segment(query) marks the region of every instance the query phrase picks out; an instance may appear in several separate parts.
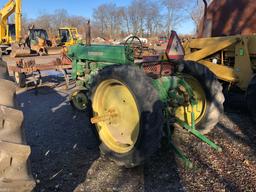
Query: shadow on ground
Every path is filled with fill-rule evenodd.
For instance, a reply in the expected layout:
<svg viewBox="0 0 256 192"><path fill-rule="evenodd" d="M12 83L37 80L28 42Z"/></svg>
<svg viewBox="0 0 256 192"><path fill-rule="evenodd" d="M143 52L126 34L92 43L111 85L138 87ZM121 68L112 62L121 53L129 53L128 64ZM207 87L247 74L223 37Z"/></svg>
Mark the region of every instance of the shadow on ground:
<svg viewBox="0 0 256 192"><path fill-rule="evenodd" d="M24 113L25 117L24 125L27 140L32 149L31 160L31 165L33 176L37 181L37 185L34 191L62 191L64 192L75 191L103 192L108 191L112 192L117 191L133 192L178 191L249 191L255 188L256 161L255 153L256 149L255 144L255 127L244 107L239 107L238 102L233 105L225 106L226 110L219 123L213 131L207 136L223 148L223 153L218 153L210 148L207 144L201 142L196 138L183 131L177 131L174 136L174 142L177 142L177 146L185 152L195 165L194 170L187 170L182 166L175 162L181 162L175 158L175 154L163 148L159 149L157 153L147 160L144 165L131 169L125 169L108 160L103 157L99 157L97 142L89 126L89 120L87 114L76 111L72 109L67 100L68 91L61 89L61 85L52 80L56 86L50 87L39 87L37 91L33 89L25 92L19 91L17 98L20 106Z"/></svg>
<svg viewBox="0 0 256 192"><path fill-rule="evenodd" d="M89 126L89 120L87 114L72 109L67 99L67 91L59 89L58 81L54 89L47 87L39 87L35 92L35 89L31 89L24 92L20 91L17 97L18 102L24 113L25 118L24 125L27 142L31 146L32 152L30 159L32 172L34 177L37 181L37 185L34 191L68 191L127 191L183 191L177 167L173 153L165 150L161 149L142 166L136 167L132 169L123 168L108 160L103 157L99 157L97 142ZM56 83L54 79L50 81Z"/></svg>
<svg viewBox="0 0 256 192"><path fill-rule="evenodd" d="M234 123L237 128L239 128L239 130L235 129L236 130L231 130L227 128L228 127L222 124L224 123L220 123L220 128L227 134L235 140L239 142L248 145L255 153L256 151L256 128L255 123L256 119L254 120L253 121L252 117L247 108L244 92L234 92L230 94L229 93L227 100L228 102L225 103L225 114L229 119L230 121Z"/></svg>
<svg viewBox="0 0 256 192"><path fill-rule="evenodd" d="M162 148L147 161L144 166L144 191L149 192L167 191L171 191L176 192L185 191L180 178L178 168L175 157L175 153L164 148Z"/></svg>
<svg viewBox="0 0 256 192"><path fill-rule="evenodd" d="M85 180L86 174L91 165L99 156L97 144L95 139L90 129L88 117L85 113L80 113L71 109L65 93L56 92L54 89L50 89L46 87L39 87L36 95L34 90L30 90L17 95L17 99L25 117L24 125L27 142L31 146L32 152L30 159L32 172L34 177L37 181L37 185L34 191L73 191L79 184Z"/></svg>

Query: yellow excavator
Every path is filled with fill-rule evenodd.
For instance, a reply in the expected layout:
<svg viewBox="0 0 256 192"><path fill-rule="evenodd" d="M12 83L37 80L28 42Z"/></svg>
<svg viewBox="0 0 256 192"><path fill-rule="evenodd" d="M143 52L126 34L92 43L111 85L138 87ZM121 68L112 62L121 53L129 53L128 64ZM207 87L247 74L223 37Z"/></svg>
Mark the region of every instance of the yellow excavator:
<svg viewBox="0 0 256 192"><path fill-rule="evenodd" d="M71 27L61 27L63 28L59 28L59 40L60 45L68 47L73 45L76 44L79 38L79 37L78 33L77 28Z"/></svg>
<svg viewBox="0 0 256 192"><path fill-rule="evenodd" d="M51 39L51 46L53 46L47 49L49 55L55 54L59 54L67 52L68 47L69 47L78 43L79 41L79 36L77 28L73 27L62 27L58 29L58 35Z"/></svg>
<svg viewBox="0 0 256 192"><path fill-rule="evenodd" d="M15 43L19 43L22 38L21 37L21 0L9 0L0 11L0 48L2 53L10 53L11 51L11 44ZM15 24L9 24L8 22L8 18L13 14L15 14Z"/></svg>
<svg viewBox="0 0 256 192"><path fill-rule="evenodd" d="M28 29L27 36L24 40L22 40L21 33L21 0L9 0L0 11L0 48L1 53L8 54L12 52L12 57L23 56L30 56L31 54L42 55L47 54L47 47L51 47L51 42L49 41L47 32L43 29L38 29L34 28L34 26ZM13 13L15 17L15 24L8 24L8 19Z"/></svg>

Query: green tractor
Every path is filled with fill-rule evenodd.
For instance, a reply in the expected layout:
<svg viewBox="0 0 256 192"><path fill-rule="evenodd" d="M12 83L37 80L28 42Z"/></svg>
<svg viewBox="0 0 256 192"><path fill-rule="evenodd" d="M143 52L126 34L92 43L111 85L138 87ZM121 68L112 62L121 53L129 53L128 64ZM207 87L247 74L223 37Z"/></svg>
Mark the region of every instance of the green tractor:
<svg viewBox="0 0 256 192"><path fill-rule="evenodd" d="M158 56L144 58L144 60L138 63L134 62L132 48L128 45L113 46L107 45L94 45L88 46L80 44L70 47L68 55L72 60L72 76L76 81L76 90L70 94L71 105L77 109L83 111L90 111L92 127L99 139L99 147L102 154L113 160L119 165L127 167L133 167L139 165L149 156L158 149L163 137L169 138L168 143L172 144L171 137L174 127L182 127L220 152L221 148L204 136L215 127L223 110L224 97L222 93L222 87L212 72L207 68L195 62L183 60L183 50L178 37L173 31L166 51ZM176 147L175 150L182 159L187 163L191 164L187 157L179 150Z"/></svg>

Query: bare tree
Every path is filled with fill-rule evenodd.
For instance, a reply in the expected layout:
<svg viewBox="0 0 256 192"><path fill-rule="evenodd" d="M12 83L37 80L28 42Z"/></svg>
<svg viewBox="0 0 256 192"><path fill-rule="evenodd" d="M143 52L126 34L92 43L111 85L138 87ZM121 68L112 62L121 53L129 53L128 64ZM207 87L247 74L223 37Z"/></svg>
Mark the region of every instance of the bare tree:
<svg viewBox="0 0 256 192"><path fill-rule="evenodd" d="M158 29L162 27L162 24L160 10L160 5L158 3L151 1L150 0L147 6L146 19L146 27L148 35L149 36L150 36L154 35L158 33Z"/></svg>
<svg viewBox="0 0 256 192"><path fill-rule="evenodd" d="M200 24L201 24L202 20L205 21L207 12L207 7L211 0L197 0L194 4L190 4L190 6L189 6L184 9L190 16L190 17L195 24L196 28L196 34L198 33Z"/></svg>
<svg viewBox="0 0 256 192"><path fill-rule="evenodd" d="M33 25L37 28L39 28L46 29L50 37L57 35L58 31L59 28L64 27L76 27L81 34L83 34L84 30L84 26L87 20L86 18L79 16L70 16L66 10L57 10L52 14L42 13L39 17L33 20L28 20L24 15L22 18L22 33L24 34L28 31L28 26Z"/></svg>
<svg viewBox="0 0 256 192"><path fill-rule="evenodd" d="M136 35L139 31L139 15L138 17L140 9L141 8L138 8L135 1L133 1L133 2L128 8L128 16L131 24L132 32L132 33Z"/></svg>
<svg viewBox="0 0 256 192"><path fill-rule="evenodd" d="M184 7L186 7L188 3L188 1L184 0L178 0L180 1L174 0L162 0L162 4L167 10L167 15L166 31L169 36L171 30L175 29L175 27L183 21L186 17L186 16L184 13Z"/></svg>
<svg viewBox="0 0 256 192"><path fill-rule="evenodd" d="M120 34L122 30L122 25L123 19L125 16L125 10L123 7L119 7L112 3L108 3L110 4L104 4L100 5L96 10L95 8L93 14L94 22L95 24L100 27L100 31L101 36L107 36L111 38L112 38L115 36Z"/></svg>
<svg viewBox="0 0 256 192"><path fill-rule="evenodd" d="M142 36L144 35L151 36L156 36L164 31L168 34L171 30L176 28L183 20L189 18L193 20L198 27L199 21L202 16L202 12L199 8L203 5L202 2L207 0L194 0L189 2L186 0L161 0L159 4L156 0L133 0L128 7L120 7L113 3L102 4L93 10L93 17L91 25L92 36L98 36L110 38L115 38L131 33ZM46 13L42 13L37 19L29 20L25 17L23 22L25 27L22 31L26 31L29 24L34 24L38 28L45 28L51 36L57 34L58 28L66 26L74 27L78 28L79 33L85 34L85 31L87 19L80 16L70 16L66 10L60 9L51 14ZM200 4L195 3L200 1Z"/></svg>
<svg viewBox="0 0 256 192"><path fill-rule="evenodd" d="M124 31L128 31L127 32L129 35L131 31L130 30L131 27L130 26L131 24L129 16L129 8L127 7L122 7L123 16L122 20L123 20L122 24L123 24Z"/></svg>

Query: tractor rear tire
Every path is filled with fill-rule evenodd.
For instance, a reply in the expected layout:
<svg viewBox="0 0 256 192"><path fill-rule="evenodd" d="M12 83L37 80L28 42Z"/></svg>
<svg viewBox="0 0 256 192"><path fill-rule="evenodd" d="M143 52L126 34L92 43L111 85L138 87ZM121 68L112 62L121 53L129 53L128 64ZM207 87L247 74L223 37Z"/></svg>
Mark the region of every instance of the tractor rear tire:
<svg viewBox="0 0 256 192"><path fill-rule="evenodd" d="M219 121L220 115L223 113L224 109L223 104L225 99L222 90L222 86L214 74L206 67L196 62L192 61L186 61L185 60L184 65L183 73L191 75L196 79L197 79L203 89L205 93L206 101L206 109L204 114L200 121L196 124L196 126L197 130L201 132L202 134L206 134L210 132L215 126Z"/></svg>
<svg viewBox="0 0 256 192"><path fill-rule="evenodd" d="M256 122L256 76L254 76L251 81L247 89L246 94L246 101L248 109L251 114L253 121Z"/></svg>
<svg viewBox="0 0 256 192"><path fill-rule="evenodd" d="M155 89L152 84L152 80L144 74L144 72L139 68L135 66L123 65L113 65L100 70L98 74L93 79L89 93L89 97L91 101L93 113L95 115L99 114L96 106L100 106L97 108L105 108L104 105L97 105L97 100L103 100L102 103L113 106L113 108L117 108L120 114L120 119L116 121L119 128L124 129L130 129L133 127L139 127L134 129L129 136L132 138L138 129L137 136L132 145L124 145L131 147L129 150L120 152L115 150L108 144L111 141L106 140L102 135L102 127L97 122L93 128L97 132L100 144L99 148L102 154L115 162L120 166L123 166L128 168L138 166L148 157L158 149L162 135L163 118L163 114L162 110L163 106ZM114 89L119 86L121 90L127 90L136 103L136 114L138 113L138 121L134 124L122 124L122 122L137 115L128 112L130 110L122 110L122 105L129 105L129 100L125 97L120 98L121 91L115 92L117 96L109 99L110 100L104 99L108 93L108 91L100 92L102 84L109 81L114 81L110 84L108 84L106 90ZM106 129L110 130L110 123L106 123ZM121 143L117 141L117 145ZM99 95L98 93L105 93ZM130 126L135 124L137 126ZM125 147L121 149L126 149Z"/></svg>

